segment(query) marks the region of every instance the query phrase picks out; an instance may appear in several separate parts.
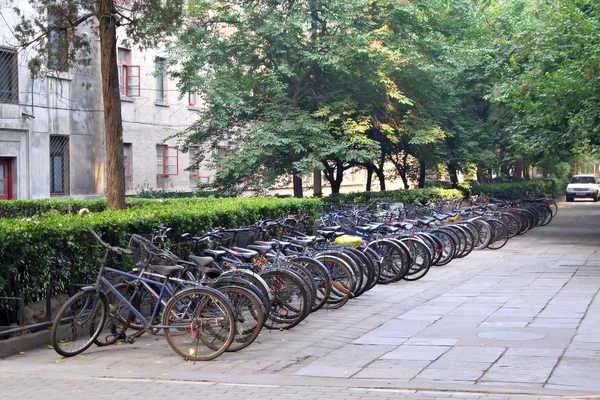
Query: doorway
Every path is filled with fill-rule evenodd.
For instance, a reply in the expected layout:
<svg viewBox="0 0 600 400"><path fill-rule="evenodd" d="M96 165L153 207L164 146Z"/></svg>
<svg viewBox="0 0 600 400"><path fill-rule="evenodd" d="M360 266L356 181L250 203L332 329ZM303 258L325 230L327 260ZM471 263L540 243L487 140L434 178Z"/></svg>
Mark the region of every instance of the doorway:
<svg viewBox="0 0 600 400"><path fill-rule="evenodd" d="M8 200L12 199L12 174L11 169L12 159L0 158L0 200Z"/></svg>

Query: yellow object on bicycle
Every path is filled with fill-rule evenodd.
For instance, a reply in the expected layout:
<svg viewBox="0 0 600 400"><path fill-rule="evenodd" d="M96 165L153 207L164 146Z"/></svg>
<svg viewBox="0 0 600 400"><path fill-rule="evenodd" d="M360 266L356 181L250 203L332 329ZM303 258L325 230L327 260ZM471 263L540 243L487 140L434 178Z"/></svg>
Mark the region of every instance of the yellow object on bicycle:
<svg viewBox="0 0 600 400"><path fill-rule="evenodd" d="M363 240L362 238L358 236L347 235L343 235L336 238L335 241L336 244L347 245L349 245L353 247L357 247L361 244Z"/></svg>

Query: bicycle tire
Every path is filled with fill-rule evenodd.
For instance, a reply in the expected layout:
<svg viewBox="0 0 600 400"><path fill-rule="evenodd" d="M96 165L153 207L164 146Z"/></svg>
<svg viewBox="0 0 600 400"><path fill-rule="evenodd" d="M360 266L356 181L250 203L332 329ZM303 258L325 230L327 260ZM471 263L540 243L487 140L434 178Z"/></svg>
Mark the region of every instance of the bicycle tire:
<svg viewBox="0 0 600 400"><path fill-rule="evenodd" d="M206 361L211 360L219 356L228 349L233 340L235 332L235 317L230 302L225 295L214 289L203 287L197 287L183 290L174 295L165 306L162 323L167 342L174 351L185 359L192 361Z"/></svg>
<svg viewBox="0 0 600 400"><path fill-rule="evenodd" d="M108 301L105 293L101 291L97 292L93 289L80 291L70 298L59 310L53 322L51 334L51 344L55 351L62 356L67 357L74 356L81 353L90 347L103 328L108 312Z"/></svg>

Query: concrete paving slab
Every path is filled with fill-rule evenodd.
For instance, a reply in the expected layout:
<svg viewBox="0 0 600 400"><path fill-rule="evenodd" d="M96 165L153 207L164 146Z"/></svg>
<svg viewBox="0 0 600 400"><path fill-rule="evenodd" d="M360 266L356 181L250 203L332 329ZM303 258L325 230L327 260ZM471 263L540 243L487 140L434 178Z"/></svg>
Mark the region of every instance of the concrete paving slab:
<svg viewBox="0 0 600 400"><path fill-rule="evenodd" d="M382 356L381 359L413 360L435 360L451 348L448 346L429 346L407 345L402 345L396 349Z"/></svg>

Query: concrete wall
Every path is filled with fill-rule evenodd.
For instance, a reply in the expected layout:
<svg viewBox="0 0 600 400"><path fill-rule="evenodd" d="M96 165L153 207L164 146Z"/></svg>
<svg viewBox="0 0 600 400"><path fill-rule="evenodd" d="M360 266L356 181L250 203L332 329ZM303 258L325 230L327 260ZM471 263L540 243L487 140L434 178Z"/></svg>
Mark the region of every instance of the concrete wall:
<svg viewBox="0 0 600 400"><path fill-rule="evenodd" d="M98 155L98 141L103 141L103 131L97 120L101 113L101 97L99 93L99 70L97 62L88 67L73 68L70 72L43 71L40 76L32 78L27 66L30 56L29 50L18 52L18 79L19 99L18 104L0 104L0 157L13 157L13 198L20 199L50 198L50 135L62 135L69 138L69 179L70 195L79 197L94 196L104 192L104 172L100 160L104 158L103 154ZM8 25L0 25L0 46L7 48L16 48L14 39ZM25 14L33 12L28 1L19 0L12 3ZM17 19L10 9L3 9L3 15L9 26L15 26ZM80 32L91 35L90 27L81 27ZM97 45L92 42L92 46L97 52Z"/></svg>

